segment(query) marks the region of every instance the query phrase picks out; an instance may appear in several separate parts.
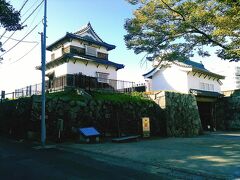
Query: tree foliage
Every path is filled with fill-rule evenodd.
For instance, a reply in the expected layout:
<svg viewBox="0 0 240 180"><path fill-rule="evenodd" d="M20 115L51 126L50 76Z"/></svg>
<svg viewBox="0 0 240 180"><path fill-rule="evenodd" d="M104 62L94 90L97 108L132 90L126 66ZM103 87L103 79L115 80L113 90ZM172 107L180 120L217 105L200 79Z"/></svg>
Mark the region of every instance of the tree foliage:
<svg viewBox="0 0 240 180"><path fill-rule="evenodd" d="M5 31L14 31L23 29L22 23L21 25L20 23L20 12L14 9L12 5L8 2L5 1L7 0L0 0L0 27L5 29ZM0 41L0 51L3 51L3 49L1 49L1 45L2 43Z"/></svg>
<svg viewBox="0 0 240 180"><path fill-rule="evenodd" d="M7 31L11 31L20 30L23 28L21 24L20 23L20 15L19 11L15 10L12 5L11 5L7 2L4 0L0 0L0 19L1 27L4 27Z"/></svg>
<svg viewBox="0 0 240 180"><path fill-rule="evenodd" d="M148 55L147 60L153 60L157 58L161 60L184 60L193 56L195 51L202 56L209 56L209 47L217 47L216 53L220 58L231 61L240 61L240 0L127 0L130 4L138 5L138 9L134 11L134 15L132 19L127 19L125 23L125 28L128 33L125 37L126 44L129 49L133 49L136 54L147 52Z"/></svg>

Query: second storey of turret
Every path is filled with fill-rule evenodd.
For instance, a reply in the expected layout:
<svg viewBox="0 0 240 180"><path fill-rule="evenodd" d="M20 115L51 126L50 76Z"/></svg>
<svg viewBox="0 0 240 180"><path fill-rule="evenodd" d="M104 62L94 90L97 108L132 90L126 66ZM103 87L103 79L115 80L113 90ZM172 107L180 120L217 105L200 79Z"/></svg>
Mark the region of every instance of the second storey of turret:
<svg viewBox="0 0 240 180"><path fill-rule="evenodd" d="M101 59L108 60L108 51L112 50L116 48L116 46L104 42L94 31L90 23L88 23L88 24L79 31L78 31L74 33L69 33L67 32L65 36L55 42L47 47L47 50L51 51L51 60L54 60L58 58L67 53L72 53L78 55L84 55L96 57Z"/></svg>

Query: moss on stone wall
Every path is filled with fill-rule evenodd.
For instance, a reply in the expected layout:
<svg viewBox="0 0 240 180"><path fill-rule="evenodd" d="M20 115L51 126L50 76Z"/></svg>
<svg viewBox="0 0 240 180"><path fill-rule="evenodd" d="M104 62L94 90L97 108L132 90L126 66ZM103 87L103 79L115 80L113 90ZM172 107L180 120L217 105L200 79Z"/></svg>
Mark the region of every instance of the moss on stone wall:
<svg viewBox="0 0 240 180"><path fill-rule="evenodd" d="M217 129L220 130L240 130L240 94L228 97L225 97L218 100L216 108L216 113Z"/></svg>

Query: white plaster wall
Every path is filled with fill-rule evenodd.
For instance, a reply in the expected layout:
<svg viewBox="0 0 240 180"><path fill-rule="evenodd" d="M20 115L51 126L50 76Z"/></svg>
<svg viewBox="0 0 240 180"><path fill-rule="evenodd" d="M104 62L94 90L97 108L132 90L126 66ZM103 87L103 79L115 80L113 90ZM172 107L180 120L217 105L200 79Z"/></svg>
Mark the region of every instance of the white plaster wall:
<svg viewBox="0 0 240 180"><path fill-rule="evenodd" d="M181 70L174 66L173 66L170 68L161 69L153 76L151 84L152 88L151 90L153 91L162 90L171 90L180 92L184 93L188 93L188 85L187 72Z"/></svg>
<svg viewBox="0 0 240 180"><path fill-rule="evenodd" d="M62 55L62 48L63 47L59 48L53 51L53 52L55 55L55 59L61 57Z"/></svg>
<svg viewBox="0 0 240 180"><path fill-rule="evenodd" d="M220 89L220 85L217 81L217 79L213 80L212 77L210 80L208 76L204 79L205 74L199 77L199 74L198 73L193 76L193 72L190 72L188 75L188 90L191 89L197 89L201 90L200 83L200 82L209 84L213 84L214 86L214 90L215 92L219 92L221 91Z"/></svg>
<svg viewBox="0 0 240 180"><path fill-rule="evenodd" d="M74 63L70 61L71 62L67 63L67 74L71 74L80 73L80 72L85 75L89 76L96 77L96 72L100 72L109 73L109 79L117 79L117 72L115 68L110 66L106 69L107 68L103 65L99 65L97 68L97 65L93 63L88 62L87 66L82 62L76 62L74 65Z"/></svg>
<svg viewBox="0 0 240 180"><path fill-rule="evenodd" d="M46 71L46 74L54 71L55 72L55 76L57 77L62 76L67 74L67 63L63 63L65 64L62 64L58 66Z"/></svg>
<svg viewBox="0 0 240 180"><path fill-rule="evenodd" d="M152 79L145 79L146 92L152 91Z"/></svg>
<svg viewBox="0 0 240 180"><path fill-rule="evenodd" d="M85 48L85 45L81 44L80 41L76 40L73 40L69 43L67 44L70 45L78 47Z"/></svg>
<svg viewBox="0 0 240 180"><path fill-rule="evenodd" d="M64 44L64 48L65 48L71 45L71 42L67 42Z"/></svg>
<svg viewBox="0 0 240 180"><path fill-rule="evenodd" d="M108 54L108 52L106 48L104 47L100 47L98 50L98 52L102 52L103 53Z"/></svg>

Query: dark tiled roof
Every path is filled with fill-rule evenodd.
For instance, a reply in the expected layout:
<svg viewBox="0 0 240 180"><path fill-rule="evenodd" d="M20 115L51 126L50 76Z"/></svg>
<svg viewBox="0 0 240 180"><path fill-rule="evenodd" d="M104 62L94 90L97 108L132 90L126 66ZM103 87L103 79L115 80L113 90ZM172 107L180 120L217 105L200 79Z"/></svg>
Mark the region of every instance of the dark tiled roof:
<svg viewBox="0 0 240 180"><path fill-rule="evenodd" d="M150 74L156 70L157 68L156 67L154 68L148 72L142 75L145 76L146 76Z"/></svg>
<svg viewBox="0 0 240 180"><path fill-rule="evenodd" d="M211 91L207 91L195 89L190 89L189 92L194 95L198 96L209 97L223 97L224 95L220 93Z"/></svg>
<svg viewBox="0 0 240 180"><path fill-rule="evenodd" d="M73 34L81 35L84 34L84 33L89 31L92 32L94 33L92 35L96 37L99 41L103 42L103 41L97 34L92 27L90 21L87 25L78 31Z"/></svg>
<svg viewBox="0 0 240 180"><path fill-rule="evenodd" d="M85 61L92 62L96 64L101 64L115 67L118 70L124 68L124 65L122 64L115 63L111 61L95 57L86 55L76 55L71 53L67 53L60 57L47 63L46 64L46 68L47 70L53 67L55 67L66 62L68 62L69 59L72 59L81 61ZM37 69L41 69L41 66L38 66Z"/></svg>
<svg viewBox="0 0 240 180"><path fill-rule="evenodd" d="M206 70L203 64L201 63L196 62L188 60L184 61L183 63L191 66L197 68Z"/></svg>
<svg viewBox="0 0 240 180"><path fill-rule="evenodd" d="M183 62L186 64L192 66L193 70L193 71L207 74L207 75L215 77L220 79L224 79L225 77L221 75L214 73L206 69L202 63L198 63L193 61L188 60Z"/></svg>
<svg viewBox="0 0 240 180"><path fill-rule="evenodd" d="M93 39L94 38L89 38L85 36L81 36L76 34L69 33L65 33L67 34L63 37L59 39L47 47L47 50L52 51L52 49L60 43L61 43L67 40L67 41L71 39L76 39L91 43L97 45L102 46L107 48L107 50L111 50L116 48L116 46L114 45L109 44L104 42L100 42Z"/></svg>

